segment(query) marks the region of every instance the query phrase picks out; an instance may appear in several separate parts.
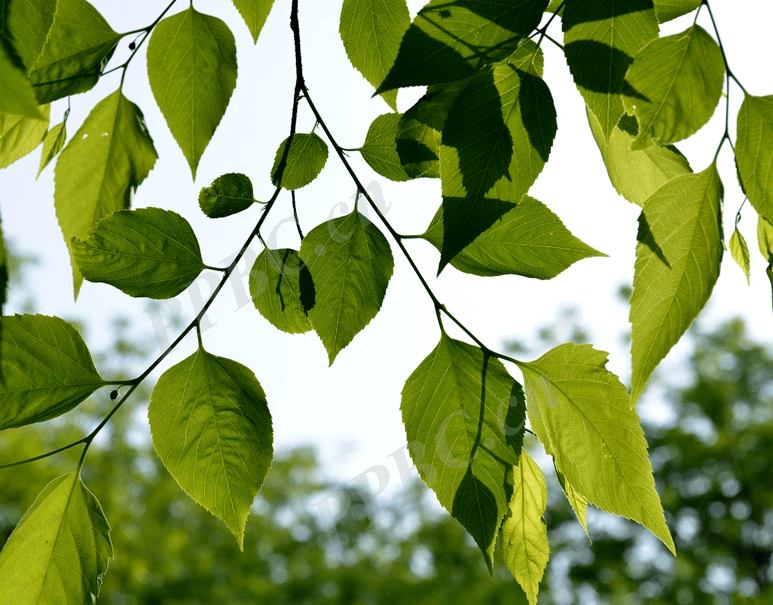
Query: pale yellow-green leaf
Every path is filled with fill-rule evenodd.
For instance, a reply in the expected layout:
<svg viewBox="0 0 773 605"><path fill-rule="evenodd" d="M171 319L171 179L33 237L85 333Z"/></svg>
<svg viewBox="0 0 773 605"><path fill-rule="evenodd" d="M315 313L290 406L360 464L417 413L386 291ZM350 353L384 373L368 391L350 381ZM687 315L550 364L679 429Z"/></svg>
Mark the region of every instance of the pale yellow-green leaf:
<svg viewBox="0 0 773 605"><path fill-rule="evenodd" d="M745 192L754 208L769 221L773 219L773 144L773 96L757 97L746 94L738 114L737 121L738 134L735 154L739 175Z"/></svg>
<svg viewBox="0 0 773 605"><path fill-rule="evenodd" d="M736 226L730 239L729 246L732 257L738 264L744 273L749 284L750 280L750 253L745 239Z"/></svg>
<svg viewBox="0 0 773 605"><path fill-rule="evenodd" d="M45 135L49 123L50 105L39 106L44 119L40 119L0 113L0 168L4 168L25 156L39 146Z"/></svg>

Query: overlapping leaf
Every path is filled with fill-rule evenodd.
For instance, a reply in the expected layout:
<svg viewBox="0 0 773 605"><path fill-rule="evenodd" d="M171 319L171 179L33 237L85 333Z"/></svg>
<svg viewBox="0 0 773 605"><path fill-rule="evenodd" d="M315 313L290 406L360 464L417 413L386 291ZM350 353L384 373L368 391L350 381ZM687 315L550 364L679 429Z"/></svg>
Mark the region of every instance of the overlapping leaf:
<svg viewBox="0 0 773 605"><path fill-rule="evenodd" d="M773 138L773 96L757 97L746 93L737 118L737 143L735 148L738 171L743 188L754 208L768 220L773 220L773 146L770 142Z"/></svg>
<svg viewBox="0 0 773 605"><path fill-rule="evenodd" d="M246 23L255 43L257 43L258 37L273 6L274 0L234 0L232 1Z"/></svg>
<svg viewBox="0 0 773 605"><path fill-rule="evenodd" d="M606 369L607 354L588 345L576 345L569 343L556 347L534 362L518 364L524 376L528 412L532 428L549 454L553 456L557 468L580 495L603 510L621 515L638 522L651 531L674 553L674 546L655 487L651 466L647 456L647 446L637 415L626 390L617 377Z"/></svg>
<svg viewBox="0 0 773 605"><path fill-rule="evenodd" d="M25 156L39 146L45 135L49 124L50 105L42 105L40 109L44 119L40 119L0 113L0 169L6 167Z"/></svg>
<svg viewBox="0 0 773 605"><path fill-rule="evenodd" d="M4 45L0 42L0 112L30 118L42 118L33 89L23 69L15 64Z"/></svg>
<svg viewBox="0 0 773 605"><path fill-rule="evenodd" d="M662 187L646 201L640 219L632 295L630 304L632 371L632 401L637 400L653 370L683 334L708 300L719 273L723 250L721 211L723 188L716 168L714 164L701 173L679 176Z"/></svg>
<svg viewBox="0 0 773 605"><path fill-rule="evenodd" d="M109 524L98 501L83 483L78 470L57 478L45 487L19 522L0 554L0 584L4 592L4 602L22 605L52 603L70 604L93 603L97 597L110 560L113 556Z"/></svg>
<svg viewBox="0 0 773 605"><path fill-rule="evenodd" d="M589 536L586 519L588 502L586 498L576 490L560 471L556 468L557 477L566 497L578 520L582 526L587 536Z"/></svg>
<svg viewBox="0 0 773 605"><path fill-rule="evenodd" d="M654 0L654 5L657 18L660 23L666 22L696 10L702 4L701 0Z"/></svg>
<svg viewBox="0 0 773 605"><path fill-rule="evenodd" d="M64 146L67 137L66 122L61 122L48 130L43 139L43 146L39 170L37 176L39 177L42 172L53 159L57 156Z"/></svg>
<svg viewBox="0 0 773 605"><path fill-rule="evenodd" d="M442 334L439 344L409 377L402 391L401 410L411 455L423 480L435 491L440 502L470 533L482 551L487 564L491 570L493 550L501 522L513 494L512 469L521 453L525 414L523 392L520 386L507 372L499 360L485 356L480 349Z"/></svg>
<svg viewBox="0 0 773 605"><path fill-rule="evenodd" d="M45 44L48 33L53 23L57 5L57 0L5 0L4 21L4 32L27 72L32 68Z"/></svg>
<svg viewBox="0 0 773 605"><path fill-rule="evenodd" d="M40 315L3 316L0 322L2 344L2 358L0 362L3 380L0 384L0 429L13 428L54 418L71 410L99 388L107 384L97 372L87 346L76 329L70 324L59 318Z"/></svg>
<svg viewBox="0 0 773 605"><path fill-rule="evenodd" d="M209 186L201 189L198 200L202 212L210 218L222 218L238 213L248 208L256 201L253 196L253 188L250 179L245 175L237 173L229 173L220 176Z"/></svg>
<svg viewBox="0 0 773 605"><path fill-rule="evenodd" d="M395 181L405 181L410 179L403 168L397 150L396 138L398 125L402 118L402 114L394 113L388 113L377 117L370 126L364 143L358 150L371 168L379 174Z"/></svg>
<svg viewBox="0 0 773 605"><path fill-rule="evenodd" d="M244 529L251 505L265 478L273 458L273 434L271 417L262 387L250 369L234 361L213 355L200 348L194 353L162 374L152 393L148 413L154 447L168 470L185 492L214 515L223 520L243 548Z"/></svg>
<svg viewBox="0 0 773 605"><path fill-rule="evenodd" d="M291 190L302 188L312 182L323 169L328 157L328 148L325 142L318 136L313 133L297 133L293 136L285 162L282 167L282 161L287 144L287 140L283 141L277 150L271 173L272 184ZM282 168L281 183L279 177L279 169Z"/></svg>

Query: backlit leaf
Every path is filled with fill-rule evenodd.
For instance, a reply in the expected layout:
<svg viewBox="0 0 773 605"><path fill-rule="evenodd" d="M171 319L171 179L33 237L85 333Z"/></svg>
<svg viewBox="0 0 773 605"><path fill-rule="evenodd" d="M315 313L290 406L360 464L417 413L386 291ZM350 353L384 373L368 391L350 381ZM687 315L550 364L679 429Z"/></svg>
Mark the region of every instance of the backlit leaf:
<svg viewBox="0 0 773 605"><path fill-rule="evenodd" d="M695 10L702 4L701 0L654 0L654 5L657 18L660 23L664 23Z"/></svg>
<svg viewBox="0 0 773 605"><path fill-rule="evenodd" d="M210 218L222 218L238 213L248 208L256 201L253 196L253 188L250 179L245 175L237 173L228 173L219 177L209 186L201 189L198 200L202 212Z"/></svg>
<svg viewBox="0 0 773 605"><path fill-rule="evenodd" d="M257 43L258 38L273 5L274 0L234 0L232 1L246 23L255 43Z"/></svg>
<svg viewBox="0 0 773 605"><path fill-rule="evenodd" d="M299 189L309 184L317 177L324 167L328 156L328 148L325 142L318 136L313 133L296 133L293 137L282 173L281 186L289 190ZM279 186L279 171L287 141L284 140L277 150L271 174L271 180L274 185Z"/></svg>
<svg viewBox="0 0 773 605"><path fill-rule="evenodd" d="M27 72L31 69L40 54L54 20L57 7L57 0L5 0L3 4L5 5L4 15L5 19L4 32Z"/></svg>
<svg viewBox="0 0 773 605"><path fill-rule="evenodd" d="M773 225L761 215L758 215L757 234L758 244L761 254L768 264L766 268L766 273L771 284L771 288L773 288Z"/></svg>
<svg viewBox="0 0 773 605"><path fill-rule="evenodd" d="M397 152L396 138L398 125L403 114L389 113L377 117L370 126L364 143L358 150L371 168L379 174L394 181L405 181L410 179L402 166L400 158Z"/></svg>
<svg viewBox="0 0 773 605"><path fill-rule="evenodd" d="M38 103L31 85L24 71L13 62L4 45L0 42L0 112L31 118L42 119Z"/></svg>
<svg viewBox="0 0 773 605"><path fill-rule="evenodd" d="M0 317L2 317L3 308L7 300L7 289L9 278L9 261L1 223L0 225ZM3 324L2 319L0 319L0 359L2 361L2 328ZM2 374L2 363L0 363L0 385L3 381Z"/></svg>
<svg viewBox="0 0 773 605"><path fill-rule="evenodd" d="M734 230L729 242L729 248L733 258L741 268L745 275L748 283L750 282L750 255L746 241L736 226Z"/></svg>
<svg viewBox="0 0 773 605"><path fill-rule="evenodd" d="M44 105L39 107L45 119L32 118L0 113L0 168L6 167L25 156L39 146L45 135L48 127L50 111L50 105Z"/></svg>
<svg viewBox="0 0 773 605"><path fill-rule="evenodd" d="M737 118L738 135L735 149L738 171L745 193L756 210L768 220L773 220L773 144L773 96L757 97L746 94Z"/></svg>
<svg viewBox="0 0 773 605"><path fill-rule="evenodd" d="M560 471L556 468L557 477L567 499L583 529L588 537L590 537L588 532L586 516L588 503L587 499L574 488Z"/></svg>
<svg viewBox="0 0 773 605"><path fill-rule="evenodd" d="M37 176L39 177L42 172L47 166L59 153L64 146L67 137L66 126L66 122L62 122L50 128L44 137L43 141L43 145L39 170Z"/></svg>

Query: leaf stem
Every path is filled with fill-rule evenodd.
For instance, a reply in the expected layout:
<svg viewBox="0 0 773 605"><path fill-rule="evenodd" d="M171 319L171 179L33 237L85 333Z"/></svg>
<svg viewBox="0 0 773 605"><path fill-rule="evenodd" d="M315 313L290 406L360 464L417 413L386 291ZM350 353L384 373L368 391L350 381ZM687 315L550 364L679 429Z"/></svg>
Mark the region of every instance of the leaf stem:
<svg viewBox="0 0 773 605"><path fill-rule="evenodd" d="M296 204L296 197L295 190L291 190L291 194L292 206L295 223L299 236L301 243L304 238L299 221Z"/></svg>

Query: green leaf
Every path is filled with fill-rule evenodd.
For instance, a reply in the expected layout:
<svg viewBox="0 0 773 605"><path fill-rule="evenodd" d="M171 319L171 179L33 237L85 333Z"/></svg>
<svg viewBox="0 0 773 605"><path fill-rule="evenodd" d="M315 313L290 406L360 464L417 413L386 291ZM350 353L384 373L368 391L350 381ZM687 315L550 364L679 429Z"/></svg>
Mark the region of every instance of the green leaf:
<svg viewBox="0 0 773 605"><path fill-rule="evenodd" d="M355 209L352 213L326 222L314 228L303 240L299 256L309 268L315 290L315 303L309 314L313 326L325 346L331 365L339 353L376 315L381 307L394 266L393 256L388 242L379 229Z"/></svg>
<svg viewBox="0 0 773 605"><path fill-rule="evenodd" d="M7 290L9 278L8 265L8 256L1 223L0 224L0 317L2 317L3 307L7 301ZM1 333L3 324L2 319L0 319L0 360L2 360L2 337ZM2 365L0 362L0 386L3 382Z"/></svg>
<svg viewBox="0 0 773 605"><path fill-rule="evenodd" d="M750 283L750 255L747 242L736 226L731 236L729 244L730 251L733 258L741 268L745 275L747 280L747 284Z"/></svg>
<svg viewBox="0 0 773 605"><path fill-rule="evenodd" d="M47 166L59 153L64 146L67 136L66 125L64 121L50 128L43 138L43 146L39 170L36 179L42 172Z"/></svg>
<svg viewBox="0 0 773 605"><path fill-rule="evenodd" d="M773 144L773 96L755 97L746 93L737 117L737 139L735 154L739 175L745 193L756 210L768 220L773 220Z"/></svg>
<svg viewBox="0 0 773 605"><path fill-rule="evenodd" d="M328 156L328 148L325 142L318 136L312 132L307 134L297 132L293 137L281 175L281 186L289 190L299 189L309 184L317 177L324 167ZM280 167L287 142L286 138L277 149L271 175L272 183L276 186L280 186Z"/></svg>
<svg viewBox="0 0 773 605"><path fill-rule="evenodd" d="M41 315L15 315L1 317L0 324L2 332L2 370L3 382L0 386L0 429L13 428L47 420L68 412L99 388L107 384L97 372L86 344L73 326L60 318Z"/></svg>
<svg viewBox="0 0 773 605"><path fill-rule="evenodd" d="M210 354L200 347L195 353L162 374L152 393L148 410L152 441L161 460L182 489L198 503L223 521L235 536L242 551L245 524L255 497L263 483L273 458L273 434L271 417L262 387L250 369L234 361Z"/></svg>
<svg viewBox="0 0 773 605"><path fill-rule="evenodd" d="M490 571L497 533L513 494L512 473L521 453L525 418L523 392L519 384L509 375L500 361L484 354L479 348L450 338L443 332L439 343L407 380L402 392L401 410L411 456L423 480L437 495L440 502L469 532L480 548Z"/></svg>
<svg viewBox="0 0 773 605"><path fill-rule="evenodd" d="M396 137L398 125L402 117L400 113L388 113L377 117L370 126L364 143L358 150L371 168L379 174L394 181L406 181L410 178L403 169L400 157L397 151Z"/></svg>
<svg viewBox="0 0 773 605"><path fill-rule="evenodd" d="M587 115L592 132L600 151L611 182L616 191L627 200L640 206L658 189L673 178L692 172L688 160L676 147L655 145L642 149L630 149L637 132L638 124L633 116L623 115L609 136L605 137L598 120L592 112L588 111Z"/></svg>
<svg viewBox="0 0 773 605"><path fill-rule="evenodd" d="M187 159L194 179L200 159L224 114L236 84L237 72L236 48L233 35L227 25L218 18L200 13L192 8L162 20L155 28L149 42L147 54L148 78L156 101L174 137Z"/></svg>
<svg viewBox="0 0 773 605"><path fill-rule="evenodd" d="M553 349L534 362L517 364L524 374L527 406L531 426L548 453L554 457L556 467L586 500L605 511L615 513L638 522L651 531L675 554L675 549L655 487L651 466L647 456L647 446L639 420L626 389L615 375L606 369L607 353L593 349L592 345L578 345L567 343Z"/></svg>
<svg viewBox="0 0 773 605"><path fill-rule="evenodd" d="M520 203L511 207L504 215L453 258L450 264L462 272L483 276L516 275L540 279L551 279L580 259L596 256L606 256L575 238L552 211L539 201L526 195ZM442 247L443 233L443 207L435 215L430 225L422 237L440 251Z"/></svg>
<svg viewBox="0 0 773 605"><path fill-rule="evenodd" d="M528 597L530 605L536 605L538 591L549 557L549 549L546 525L543 518L547 505L547 488L543 474L536 463L524 449L513 469L513 494L510 500L507 514L502 525L501 548L506 565Z"/></svg>
<svg viewBox="0 0 773 605"><path fill-rule="evenodd" d="M378 93L397 88L443 83L468 77L481 67L504 59L513 53L521 41L538 25L549 0L467 0L463 2L450 2L446 0L432 0L420 10L402 39L396 59L385 79L377 89Z"/></svg>
<svg viewBox="0 0 773 605"><path fill-rule="evenodd" d="M255 43L257 43L258 37L273 6L274 0L234 0L232 1L246 23Z"/></svg>
<svg viewBox="0 0 773 605"><path fill-rule="evenodd" d="M205 267L202 261L198 240L188 221L175 212L156 208L119 211L107 216L91 229L86 239L73 238L70 243L72 257L81 275L88 281L106 283L115 287L130 296L163 299L173 298L185 290Z"/></svg>
<svg viewBox="0 0 773 605"><path fill-rule="evenodd" d="M5 0L3 13L4 23L3 34L11 45L23 68L28 72L40 54L54 20L57 6L57 0Z"/></svg>
<svg viewBox="0 0 773 605"><path fill-rule="evenodd" d="M0 113L0 168L6 167L25 156L39 146L48 128L50 109L50 105L44 105L39 108L45 119L32 118Z"/></svg>
<svg viewBox="0 0 773 605"><path fill-rule="evenodd" d="M32 87L24 71L13 62L4 45L0 42L0 112L36 119L43 119Z"/></svg>
<svg viewBox="0 0 773 605"><path fill-rule="evenodd" d="M636 116L639 124L638 135L632 144L632 149L643 149L653 144L666 145L689 137L702 127L712 116L721 96L725 69L722 53L718 45L707 32L696 24L683 33L656 39L647 44L637 55L626 76L626 95L624 99L627 112Z"/></svg>
<svg viewBox="0 0 773 605"><path fill-rule="evenodd" d="M766 219L762 215L758 216L757 233L758 245L760 252L765 260L773 264L773 225Z"/></svg>
<svg viewBox="0 0 773 605"><path fill-rule="evenodd" d="M383 81L396 59L401 40L411 24L410 14L405 0L344 0L341 12L339 32L348 57L352 64L373 87L378 87ZM389 91L381 95L393 110L397 111L396 100L398 91Z"/></svg>
<svg viewBox="0 0 773 605"><path fill-rule="evenodd" d="M654 0L654 4L655 10L659 23L664 23L671 20L696 10L702 4L701 0Z"/></svg>
<svg viewBox="0 0 773 605"><path fill-rule="evenodd" d="M609 137L624 112L623 94L626 90L625 74L637 53L651 40L658 37L658 26L652 0L574 0L567 3L563 12L564 52L575 82L589 108L598 119L605 137Z"/></svg>
<svg viewBox="0 0 773 605"><path fill-rule="evenodd" d="M652 371L684 333L708 300L719 273L723 250L721 215L723 187L714 163L701 173L677 177L662 187L646 201L640 217L633 288L630 305L632 368L632 401L638 399Z"/></svg>
<svg viewBox="0 0 773 605"><path fill-rule="evenodd" d="M201 189L198 200L202 212L210 218L223 218L241 212L256 202L253 196L253 188L250 179L245 175L237 173L228 173L216 178L210 186Z"/></svg>
<svg viewBox="0 0 773 605"><path fill-rule="evenodd" d="M307 314L315 306L315 290L310 271L299 256L298 251L290 249L271 250L267 248L260 253L253 266L249 278L250 293L256 308L269 322L282 331L294 334L307 332L313 328Z"/></svg>
<svg viewBox="0 0 773 605"><path fill-rule="evenodd" d="M0 583L8 603L25 605L94 603L98 596L109 561L114 556L109 525L98 501L80 479L79 469L50 482L38 496L19 522L0 553Z"/></svg>
<svg viewBox="0 0 773 605"><path fill-rule="evenodd" d="M68 245L73 237L85 238L89 230L105 216L128 207L134 191L145 179L158 157L140 110L118 90L97 104L61 153L55 167L55 206L59 224ZM74 293L76 298L83 280L73 262Z"/></svg>
<svg viewBox="0 0 773 605"><path fill-rule="evenodd" d="M584 530L587 536L590 538L587 526L587 522L586 517L588 500L581 494L568 482L563 474L556 468L556 471L559 482L577 518Z"/></svg>

